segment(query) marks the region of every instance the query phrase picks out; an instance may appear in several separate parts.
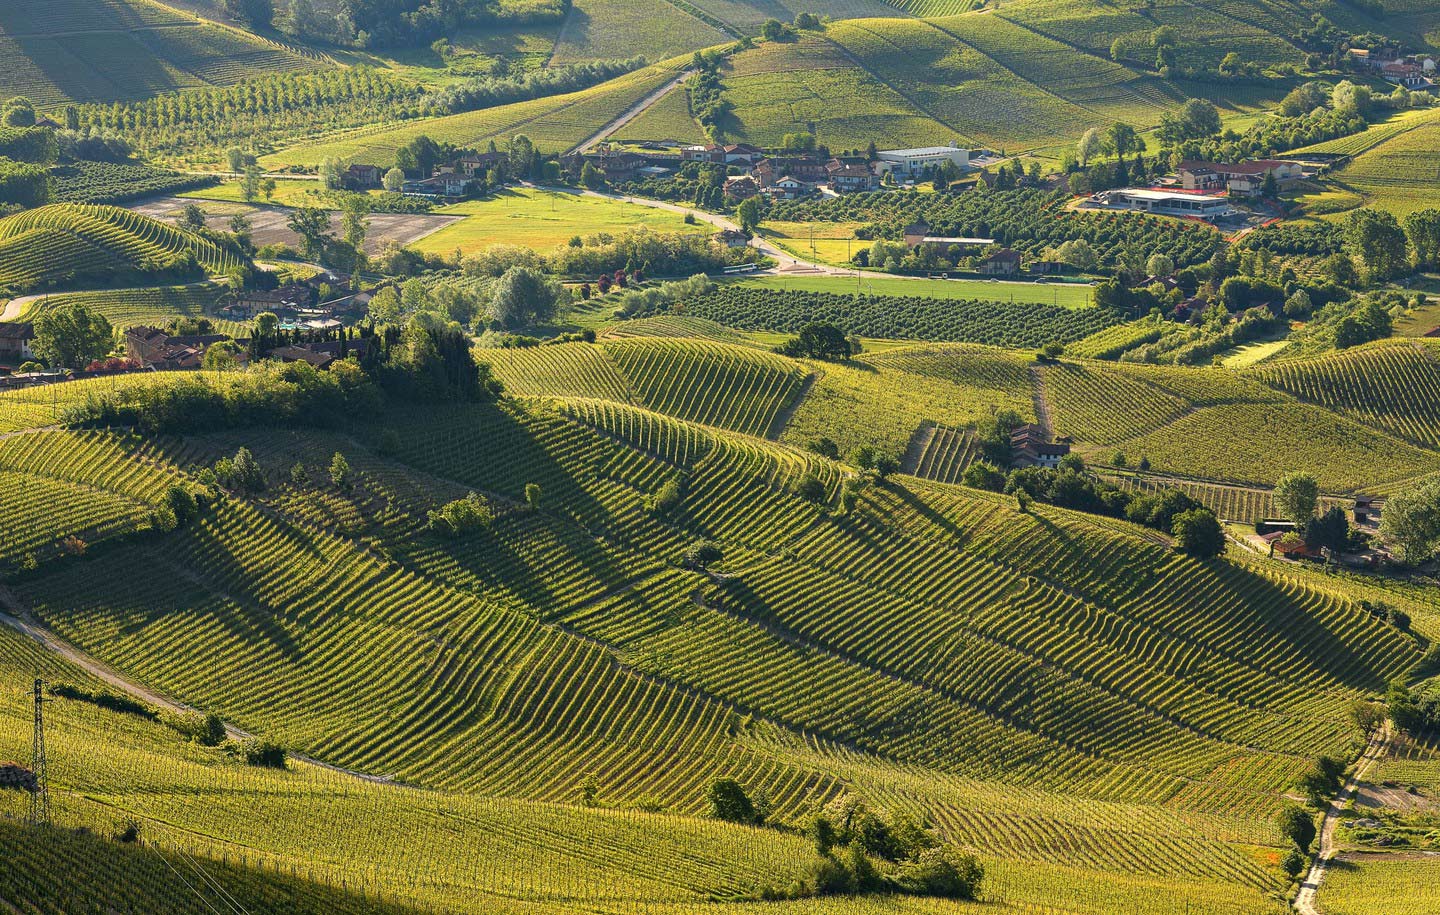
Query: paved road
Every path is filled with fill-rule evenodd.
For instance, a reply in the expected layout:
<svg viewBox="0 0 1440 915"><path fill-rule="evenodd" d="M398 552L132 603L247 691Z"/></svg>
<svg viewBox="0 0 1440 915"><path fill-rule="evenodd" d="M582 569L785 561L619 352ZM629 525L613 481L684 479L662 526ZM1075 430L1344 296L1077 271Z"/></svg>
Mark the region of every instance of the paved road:
<svg viewBox="0 0 1440 915"><path fill-rule="evenodd" d="M1320 846L1311 868L1301 885L1294 903L1295 908L1299 915L1323 915L1316 902L1316 897L1327 867L1335 855L1335 831L1345 806L1356 793L1360 783L1373 765L1387 752L1392 735L1391 725L1387 719L1377 730L1341 791L1327 809L1320 831Z"/></svg>

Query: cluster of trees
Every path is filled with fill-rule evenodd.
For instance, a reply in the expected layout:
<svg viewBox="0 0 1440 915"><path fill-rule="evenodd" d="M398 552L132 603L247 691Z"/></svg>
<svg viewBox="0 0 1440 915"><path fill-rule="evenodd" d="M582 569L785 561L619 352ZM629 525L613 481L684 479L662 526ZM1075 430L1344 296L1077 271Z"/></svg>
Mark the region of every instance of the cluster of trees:
<svg viewBox="0 0 1440 915"><path fill-rule="evenodd" d="M824 896L892 893L966 900L978 899L985 871L978 859L943 843L928 822L904 814L873 809L858 797L846 794L834 799L812 818L806 831L814 843L818 858L804 878L789 887L768 886L761 895L770 900ZM711 817L733 823L764 826L770 815L768 798L751 798L737 781L725 777L712 783L707 792Z"/></svg>
<svg viewBox="0 0 1440 915"><path fill-rule="evenodd" d="M723 143L725 138L725 120L733 106L725 97L720 75L720 66L728 55L728 50L712 49L696 52L692 58L692 67L696 72L687 83L686 88L691 113L704 129L707 138L713 143Z"/></svg>
<svg viewBox="0 0 1440 915"><path fill-rule="evenodd" d="M1295 539L1300 540L1313 548L1327 550L1334 556L1345 551L1364 547L1367 539L1352 530L1345 510L1337 505L1319 513L1319 485L1312 475L1301 472L1292 472L1281 477L1274 490L1275 502L1282 516L1296 525Z"/></svg>
<svg viewBox="0 0 1440 915"><path fill-rule="evenodd" d="M967 468L961 481L969 487L1014 495L1023 511L1034 501L1085 512L1126 519L1174 535L1178 547L1191 555L1203 558L1222 554L1226 543L1223 530L1212 511L1177 489L1153 493L1135 493L1107 483L1087 473L1083 460L1077 455L1067 455L1056 469L1029 467L1002 471L1010 462L1010 433L1024 424L1022 417L1008 409L984 420L978 431L978 444L982 457Z"/></svg>
<svg viewBox="0 0 1440 915"><path fill-rule="evenodd" d="M315 0L225 0L259 28L277 27L285 32L305 38L361 48L423 45L466 28L558 23L569 9L568 0L344 0L334 5Z"/></svg>
<svg viewBox="0 0 1440 915"><path fill-rule="evenodd" d="M1391 720L1397 728L1410 734L1419 735L1431 732L1440 727L1440 681L1434 680L1428 681L1412 689L1401 679L1391 684L1387 692L1387 703Z"/></svg>
<svg viewBox="0 0 1440 915"><path fill-rule="evenodd" d="M1381 536L1390 546L1397 560L1413 565L1424 563L1440 553L1440 477L1432 477L1398 492L1387 500L1381 518Z"/></svg>
<svg viewBox="0 0 1440 915"><path fill-rule="evenodd" d="M0 212L41 206L50 201L52 189L49 168L58 159L59 150L52 130L31 125L10 124L8 119L0 118L6 125L0 127ZM23 108L7 110L32 110Z"/></svg>
<svg viewBox="0 0 1440 915"><path fill-rule="evenodd" d="M807 358L831 361L845 360L860 353L862 348L858 337L846 335L842 329L833 324L823 323L811 323L802 327L796 336L775 347L775 352L794 358Z"/></svg>
<svg viewBox="0 0 1440 915"><path fill-rule="evenodd" d="M1428 208L1408 214L1402 223L1390 212L1366 207L1355 210L1344 221L1343 236L1345 247L1372 282L1390 279L1416 269L1424 269L1440 264L1440 209Z"/></svg>
<svg viewBox="0 0 1440 915"><path fill-rule="evenodd" d="M463 498L446 503L440 509L428 511L428 526L430 530L447 539L458 539L476 531L487 529L492 522L493 514L487 502L476 493L472 491Z"/></svg>

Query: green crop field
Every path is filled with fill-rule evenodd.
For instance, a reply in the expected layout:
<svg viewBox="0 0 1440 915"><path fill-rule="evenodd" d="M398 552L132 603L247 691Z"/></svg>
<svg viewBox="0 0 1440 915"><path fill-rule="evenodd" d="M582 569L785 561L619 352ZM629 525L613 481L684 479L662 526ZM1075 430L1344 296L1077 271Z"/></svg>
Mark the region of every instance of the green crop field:
<svg viewBox="0 0 1440 915"><path fill-rule="evenodd" d="M1325 915L1362 915L1382 911L1396 915L1418 915L1435 911L1440 907L1440 859L1427 855L1381 854L1346 854L1328 868L1317 899Z"/></svg>
<svg viewBox="0 0 1440 915"><path fill-rule="evenodd" d="M422 134L442 142L481 148L493 139L502 147L517 134L525 134L540 148L548 152L563 152L578 144L677 75L682 62L672 61L642 69L585 90L465 113L396 124L384 123L343 133L334 138L298 146L261 158L263 167L276 169L294 165L318 166L325 158L385 166L393 165L396 149Z"/></svg>
<svg viewBox="0 0 1440 915"><path fill-rule="evenodd" d="M6 64L0 68L0 98L23 94L47 109L68 101L103 102L132 100L206 85L231 85L257 73L313 68L318 62L276 42L243 31L201 21L150 0L12 0L0 12L0 56Z"/></svg>
<svg viewBox="0 0 1440 915"><path fill-rule="evenodd" d="M636 140L658 140L689 144L705 143L706 139L703 130L691 112L688 94L682 87L668 94L638 117L627 123L613 136L617 141Z"/></svg>
<svg viewBox="0 0 1440 915"><path fill-rule="evenodd" d="M182 739L165 725L63 699L50 707L52 786L59 826L88 826L110 884L81 872L71 891L84 904L148 882L163 858L198 861L251 902L294 882L291 911L348 911L355 901L449 912L754 913L760 897L798 882L817 857L805 837L705 819L704 786L723 774L766 796L777 821L797 826L842 791L925 817L949 840L981 854L990 911L1280 914L1285 886L1273 818L1297 774L1319 753L1351 754L1358 738L1344 710L1420 660L1421 644L1361 609L1352 597L1267 565L1188 559L1128 525L947 485L973 455L972 425L997 408L1029 415L1038 390L1048 391L1055 420L1116 440L1137 430L1104 414L1135 413L1168 430L1179 401L1199 412L1284 405L1332 417L1236 373L1088 363L1045 368L1039 388L1028 355L979 346L921 344L865 355L849 364L797 362L739 342L734 332L687 315L623 323L601 341L479 351L513 397L493 405L394 404L341 430L252 428L185 436L23 431L54 420L58 390L0 394L0 417L27 416L0 445L0 499L25 532L0 553L35 552L40 564L8 587L56 635L153 688L322 761L392 779L378 784L294 759L287 771L263 770ZM173 532L147 530L163 488L245 444L272 482L257 496L228 495ZM32 670L85 685L92 679L0 628L0 758L23 757L30 727L22 691ZM838 512L848 468L799 447L820 436L900 455L914 444L914 472L864 486L852 511ZM449 541L428 530L425 513L471 489L483 495L495 520L477 535ZM768 902L764 911L857 914L956 911L932 899ZM710 576L672 564L684 545L700 535L725 545L724 575ZM0 877L0 900L31 904L50 884ZM83 854L56 841L27 844L26 868L48 868L46 854ZM143 856L107 837L130 818L153 851ZM335 451L353 467L349 490L320 482ZM79 559L55 549L71 533L103 544ZM680 482L677 503L654 511L644 501L668 481ZM168 889L130 908L169 914ZM1088 386L1095 406L1072 404Z"/></svg>
<svg viewBox="0 0 1440 915"><path fill-rule="evenodd" d="M649 413L589 411L581 400L572 409L579 425L543 414L512 414L512 419L469 412L469 423L435 425L438 415L407 417L402 458L466 484L507 492L541 470L541 465L514 460L516 448L539 448L559 463L537 477L554 501L542 517L510 516L494 533L513 558L496 566L487 549L462 555L406 533L404 519L368 522L364 509L348 525L336 527L337 512L347 503L384 497L400 511L424 490L407 482L412 472L351 452L361 469L361 488L351 497L292 497L280 491L270 500L278 514L269 519L243 504L225 505L198 528L176 534L162 562L192 571L147 588L147 605L172 609L142 617L149 620L139 630L118 625L139 610L117 594L98 601L78 590L85 575L142 575L159 556L127 547L19 586L44 619L73 639L149 681L227 712L296 746L365 767L394 771L399 746L418 742L424 732L454 747L450 753L432 758L411 754L412 762L399 764L408 779L554 799L573 797L575 776L565 772L596 771L602 773L600 796L607 805L652 789L666 805L695 809L682 787L697 776L684 760L709 758L716 752L731 752L732 766L760 753L746 771L777 788L772 796L781 810L799 802L796 790L815 777L786 773L829 770L898 802L906 796L935 810L939 822L969 843L988 846L999 860L1061 863L1106 874L1132 867L1114 856L1120 848L1107 833L1122 822L1128 849L1174 840L1162 839L1170 830L1181 830L1177 859L1152 858L1148 872L1156 877L1190 874L1201 883L1226 882L1233 903L1215 911L1264 911L1263 888L1272 884L1263 864L1259 864L1242 847L1268 843L1268 826L1245 827L1246 816L1258 817L1275 802L1237 791L1238 785L1276 785L1293 766L1285 753L1303 753L1315 740L1343 739L1344 729L1320 723L1335 698L1304 698L1314 685L1286 679L1284 663L1275 654L1300 650L1332 626L1355 632L1381 667L1377 677L1415 651L1340 602L1249 574L1200 572L1215 598L1239 588L1205 622L1161 607L1179 607L1196 583L1197 567L1157 554L1145 561L1163 581L1171 580L1160 607L1153 598L1100 597L1093 581L1068 557L1077 544L1056 552L1031 550L1025 568L1065 569L1069 583L1143 628L1158 627L1157 613L1169 620L1151 637L1175 638L1199 625L1213 633L1203 644L1224 645L1251 664L1263 664L1278 691L1270 702L1248 692L1246 702L1271 704L1286 695L1286 714L1305 716L1314 722L1236 769L1235 749L1207 751L1205 745L1243 732L1247 743L1267 741L1242 719L1253 713L1216 691L1205 730L1215 734L1207 739L1160 724L1146 709L1159 699L1116 693L1120 683L1135 682L1130 676L1097 691L1076 681L1073 688L1050 683L1058 698L1071 692L1087 721L1117 720L1114 715L1145 715L1152 723L1148 737L1103 736L1109 729L1079 731L1079 721L1042 713L1038 705L1014 704L1021 696L979 689L985 683L1013 682L1039 660L1003 649L999 640L988 644L989 664L1003 663L1010 672L978 679L964 672L974 662L955 656L929 672L894 652L910 638L929 643L955 625L921 610L941 592L922 584L904 566L885 568L875 565L882 557L919 556L900 548L908 538L924 536L925 522L899 496L920 501L971 532L963 551L931 543L929 562L938 548L946 557L957 588L1001 574L993 563L1000 556L1015 557L1014 540L1035 534L981 521L1000 509L996 504L915 488L866 496L869 536L889 544L883 551L828 521L818 528L787 492L785 482L808 464L781 453L702 432L699 439L686 439L684 424L636 422ZM375 677L382 668L374 668L369 654L386 645L381 683L405 683L402 672L426 656L417 644L414 659L380 619L350 618L340 630L311 629L299 643L300 654L285 662L282 646L238 642L243 618L258 624L257 608L282 603L296 620L327 617L326 607L374 605L367 593L410 593L411 626L441 626L456 661L465 656L487 657L490 664L510 666L508 694L485 700L492 722L480 728L462 725L452 739L399 709L392 722L361 724L357 719L349 738L337 742L321 736L335 721L348 719L351 699L334 683L323 700L326 710L277 715L280 705L258 702L257 689L272 695L275 683L300 685L312 679L304 672L328 654L323 645L332 638L345 638L349 672L346 677ZM669 461L689 470L686 522L758 548L784 537L795 539L794 559L757 554L742 565L746 589L706 585L700 605L686 604L684 594L694 584L640 565L645 601L620 593L597 604L576 599L584 592L583 581L625 561L629 550L620 544L670 536L624 509L625 481L653 480ZM1067 619L1082 624L1066 606L1067 599L1041 582L1022 586L1012 601L997 594L993 609L974 619L975 637L1002 625L1009 633L1003 643L1027 642L1049 665L1080 673L1091 664L1077 643L1030 641ZM724 702L727 695L760 705L771 719L844 741L855 749L842 749L838 744L820 753L758 729L748 746L725 751L726 738L705 723L712 713L673 692L666 698L666 684L689 685ZM665 775L615 756L608 762L597 756L598 744L578 739L584 732L600 736L636 715L683 723L693 738L667 740L670 770ZM299 858L303 871L324 859L328 874L346 874L345 863L365 847L339 855L334 843L343 837L328 829L329 845L321 844L320 832L280 837L262 822L251 822L245 842L251 856L283 861ZM887 713L855 704L865 694L864 684L883 674L927 725L929 749L905 749L881 730L866 731L868 718ZM1216 623L1232 614L1286 613L1292 626L1308 620L1309 635L1243 642L1220 636ZM908 779L883 790L866 755L928 762L983 781L947 781L929 789ZM547 764L519 765L519 757L497 757L495 740L515 726L574 735L552 744ZM566 521L590 499L623 511L612 516L616 546L587 546L571 538ZM401 566L376 578L363 564L368 560L346 554L344 534L383 524L368 536L377 536ZM323 437L253 442L266 465L314 455L317 458L334 445ZM803 573L812 588L821 582L840 584L838 569L867 569L865 586L813 592L832 595L817 603L794 595L795 575ZM536 870L568 896L584 898L600 889L590 871L569 879L542 855ZM181 644L210 645L218 666L203 674L172 648L166 658L152 654L147 646L158 639L177 647ZM603 648L581 650L569 629L611 647L649 676L619 691L626 676L606 662ZM1080 892L1093 901L1080 910L1104 911L1109 892L1135 892L1142 884L1101 876ZM1048 840L1042 820L1062 816L1066 832L1089 835L1083 851L1064 853ZM1028 884L1015 867L997 869L997 891L1023 900L1042 888ZM1100 754L1098 760L1068 767L1043 762L1072 740ZM165 796L133 795L124 808L169 823ZM840 654L815 654L807 660L785 649L770 627L783 626L793 638ZM425 871L436 875L420 889L421 897L456 904L443 872L426 864ZM234 438L211 444L199 439L170 448L175 457L186 460L229 447ZM1008 749L1000 753L991 736L999 722L967 712L953 698L1001 713ZM324 581L296 577L289 585L275 573L313 555ZM1064 784L1095 796L1070 814L1050 805ZM515 600L532 607L561 626L548 632L503 608ZM591 466L597 447L614 455L594 482L572 476L571 466ZM1053 516L1074 538L1115 538L1101 528L1089 532L1078 519ZM361 880L359 886L382 891L403 859ZM486 461L470 449L481 442L513 455L509 462ZM1178 786L1163 770L1191 773L1205 782L1173 794ZM602 550L590 562L561 563L561 557L574 550ZM356 814L379 815L375 802L357 789ZM448 610L432 604L426 594L448 582ZM545 583L527 579L525 568L539 562L551 570ZM217 811L214 802L188 815L221 822L223 802ZM967 810L989 810L991 816L1005 814L994 826L967 817ZM744 496L750 479L768 480L757 503ZM1130 753L1147 760L1147 770L1114 767ZM490 748L480 770L472 767L479 758L467 748L473 739ZM1108 652L1120 652L1111 663L1144 663L1111 641ZM644 434L648 458L619 443ZM478 597L461 596L480 587L497 603L486 611ZM537 718L538 710L562 700L570 710ZM503 884L503 871L480 869L491 888ZM1127 540L1123 554L1145 555L1144 540ZM950 740L961 738L972 750L960 754L943 748ZM456 612L490 621L482 629L463 624ZM1019 792L1004 786L1015 778L1042 788ZM586 695L614 695L607 707L585 702ZM1334 687L1363 674L1356 668L1333 682ZM453 441L457 430L467 444L456 450L442 444ZM191 852L220 852L216 846L191 844ZM679 611L678 620L656 629L659 620ZM189 632L179 644L161 634ZM302 638L300 631L274 620L291 633L286 639ZM573 684L561 694L545 684ZM1155 806L1161 797L1171 797L1169 808ZM643 893L643 884L631 885L630 894ZM1117 582L1114 571L1105 576L1113 589ZM175 827L154 826L167 837ZM292 676L266 676L290 668ZM488 800L466 818L480 816ZM582 451L574 450L581 440L589 443Z"/></svg>
<svg viewBox="0 0 1440 915"><path fill-rule="evenodd" d="M1115 23L1091 11L1070 13L1081 21L1082 36L1094 24L1105 38L1101 48L1086 48L1073 29L1054 22L1055 4L1013 4L997 15L968 15L929 20L871 19L834 22L823 34L790 44L762 46L738 56L724 81L732 104L729 131L741 139L772 143L797 126L814 125L818 137L834 149L862 147L871 140L894 146L924 145L957 140L1000 148L1044 148L1067 142L1091 126L1122 119L1138 127L1152 126L1189 94L1208 94L1232 110L1249 110L1262 100L1213 86L1206 90L1164 81L1148 71L1149 59L1117 63L1108 57ZM1266 58L1293 61L1293 52L1280 36L1265 32ZM1183 14L1177 3L1167 11L1178 20ZM1232 22L1227 37L1238 33Z"/></svg>
<svg viewBox="0 0 1440 915"><path fill-rule="evenodd" d="M687 225L681 215L670 211L566 191L526 188L506 189L483 200L466 202L438 209L437 213L467 217L424 238L413 245L416 250L448 255L458 250L468 254L496 244L521 245L543 251L566 243L575 236L582 237L605 233L620 234L628 229L642 226L664 233L714 231L708 224Z"/></svg>
<svg viewBox="0 0 1440 915"><path fill-rule="evenodd" d="M103 205L57 204L27 211L0 220L0 287L19 293L39 289L53 289L109 277L145 278L170 272L189 263L216 275L243 264L241 254L216 242L127 210Z"/></svg>
<svg viewBox="0 0 1440 915"><path fill-rule="evenodd" d="M854 294L858 290L865 296L903 296L910 295L943 300L981 299L1009 303L1029 303L1075 309L1088 308L1093 302L1093 288L1087 284L1013 282L998 280L937 280L889 277L882 274L863 273L860 278L841 276L795 276L773 275L748 278L735 282L739 286L765 289L838 294Z"/></svg>
<svg viewBox="0 0 1440 915"><path fill-rule="evenodd" d="M1440 417L1434 413L1440 381L1440 363L1434 343L1427 341L1381 342L1320 359L1293 361L1260 369L1256 377L1303 400L1349 415L1362 422L1429 448L1440 448Z"/></svg>
<svg viewBox="0 0 1440 915"><path fill-rule="evenodd" d="M0 381L0 914L26 915L1288 915L1313 854L1334 854L1318 895L1319 915L1417 915L1439 910L1440 736L1368 726L1395 689L1435 677L1440 603L1400 494L1427 501L1440 471L1440 341L1426 338L1436 286L1414 225L1416 276L1321 283L1363 239L1282 223L1372 204L1402 216L1440 203L1440 114L1376 101L1371 128L1306 150L1338 159L1292 196L1276 225L1233 234L1195 220L1077 209L1081 191L1122 181L1110 147L1068 178L1053 167L1088 129L1130 124L1151 162L1285 156L1255 132L1160 143L1160 123L1193 97L1214 101L1225 128L1267 125L1299 84L1362 78L1337 48L1372 46L1440 53L1440 11L1432 0L1289 0L446 0L0 0L0 115L13 128L40 116L40 130L2 130L5 153L53 168L48 200L33 169L0 163L0 351L51 367ZM719 184L742 169L688 162L632 200L582 190L569 169L601 135L640 153L715 140L846 158L864 149L954 145L1028 171L1018 184L966 181L740 205ZM462 202L419 203L374 191L362 252L332 165L408 166L408 179L524 135L535 144ZM1246 525L1287 513L1275 484L1295 471L1315 478L1319 512L1385 496L1384 519L1312 563L1266 551ZM207 318L250 357L221 371L90 370L127 350L123 329ZM344 329L304 330L309 310L281 308L279 328L211 318L236 282L259 288L325 270L356 296L334 310ZM1027 270L989 280L962 251L904 253L897 243L921 220L933 236L977 237L1020 253ZM1363 782L1319 847L1294 850L1297 806L1322 825L1327 759L1364 768ZM1230 322L1232 274L1310 291L1314 309ZM746 255L689 252L729 219L831 275ZM1403 334L1337 350L1341 317L1388 309ZM623 271L642 281L583 299L538 291ZM1012 429L1068 447L1059 469L1030 468ZM251 158L277 183L265 214L239 199ZM429 219L433 232L395 249L386 226ZM115 339L62 319L73 305L107 319ZM1089 265L1061 282L1028 271L1051 259ZM1175 275L1175 293L1132 286L1143 268ZM687 242L643 251L618 237L636 230ZM188 200L207 201L205 230L181 229ZM270 264L280 229L305 256ZM342 340L335 362L290 349ZM1304 537L1333 547L1329 514ZM328 237L300 209L331 210ZM31 742L43 711L45 768Z"/></svg>
<svg viewBox="0 0 1440 915"><path fill-rule="evenodd" d="M621 59L630 57L641 50L652 60L659 59L722 43L727 40L727 34L667 0L574 0L558 38L551 61L559 64L592 59ZM636 46L635 35L654 36L642 49Z"/></svg>

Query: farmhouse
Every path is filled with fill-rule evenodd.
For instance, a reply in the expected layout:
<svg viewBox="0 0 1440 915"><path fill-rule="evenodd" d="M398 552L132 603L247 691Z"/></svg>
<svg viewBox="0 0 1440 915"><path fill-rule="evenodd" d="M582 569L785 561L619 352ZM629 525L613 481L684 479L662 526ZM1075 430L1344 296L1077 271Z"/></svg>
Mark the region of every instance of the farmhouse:
<svg viewBox="0 0 1440 915"><path fill-rule="evenodd" d="M489 152L482 154L475 154L463 156L454 162L455 170L473 179L477 174L482 175L490 169L508 161L508 154L497 152Z"/></svg>
<svg viewBox="0 0 1440 915"><path fill-rule="evenodd" d="M813 189L811 185L794 177L787 176L776 181L764 189L766 193L778 199L787 200L795 200L810 193Z"/></svg>
<svg viewBox="0 0 1440 915"><path fill-rule="evenodd" d="M1204 219L1217 218L1232 215L1236 210L1225 197L1143 189L1127 188L1102 192L1092 197L1093 201L1109 207L1166 215L1198 217Z"/></svg>
<svg viewBox="0 0 1440 915"><path fill-rule="evenodd" d="M955 145L879 151L877 155L877 168L882 171L887 171L901 177L919 178L928 170L942 165L947 161L964 170L970 168L969 150Z"/></svg>
<svg viewBox="0 0 1440 915"><path fill-rule="evenodd" d="M16 322L12 323L0 323L0 365L13 367L33 359L34 355L31 346L35 336L33 324L26 322Z"/></svg>
<svg viewBox="0 0 1440 915"><path fill-rule="evenodd" d="M1181 163L1178 169L1181 185L1184 189L1192 191L1207 191L1225 189L1233 196L1249 197L1258 195L1267 176L1273 176L1276 182L1283 185L1303 177L1303 166L1297 162L1286 160L1255 160L1249 162L1234 164L1187 161Z"/></svg>
<svg viewBox="0 0 1440 915"><path fill-rule="evenodd" d="M362 164L352 164L346 170L342 178L343 183L346 188L354 190L362 190L382 187L383 172L378 166Z"/></svg>
<svg viewBox="0 0 1440 915"><path fill-rule="evenodd" d="M469 178L462 173L452 172L437 174L427 179L407 180L402 187L402 193L412 196L431 197L463 197L470 182Z"/></svg>
<svg viewBox="0 0 1440 915"><path fill-rule="evenodd" d="M1011 435L1011 465L1016 468L1037 467L1054 469L1058 467L1062 459L1070 453L1070 444L1051 442L1041 427L1033 424L1027 424L1016 429Z"/></svg>
<svg viewBox="0 0 1440 915"><path fill-rule="evenodd" d="M163 370L196 370L202 367L205 354L212 345L232 340L229 336L221 334L195 335L171 335L162 329L146 326L137 326L126 331L124 343L127 357L139 366Z"/></svg>
<svg viewBox="0 0 1440 915"><path fill-rule="evenodd" d="M864 164L846 163L833 159L827 166L830 187L838 193L849 193L874 190L879 187L879 178Z"/></svg>
<svg viewBox="0 0 1440 915"><path fill-rule="evenodd" d="M1008 248L1004 248L989 255L976 267L977 271L984 275L1012 275L1019 272L1022 259L1021 253Z"/></svg>
<svg viewBox="0 0 1440 915"><path fill-rule="evenodd" d="M727 178L724 185L724 194L727 199L740 200L756 196L760 191L760 187L755 178L751 176L732 176Z"/></svg>
<svg viewBox="0 0 1440 915"><path fill-rule="evenodd" d="M233 302L222 311L230 316L249 318L266 311L295 310L312 307L315 302L315 290L306 284L295 283L282 286L272 290L248 290L237 293Z"/></svg>
<svg viewBox="0 0 1440 915"><path fill-rule="evenodd" d="M748 247L750 239L745 233L731 229L727 229L720 232L716 237L717 241L726 247L735 248Z"/></svg>

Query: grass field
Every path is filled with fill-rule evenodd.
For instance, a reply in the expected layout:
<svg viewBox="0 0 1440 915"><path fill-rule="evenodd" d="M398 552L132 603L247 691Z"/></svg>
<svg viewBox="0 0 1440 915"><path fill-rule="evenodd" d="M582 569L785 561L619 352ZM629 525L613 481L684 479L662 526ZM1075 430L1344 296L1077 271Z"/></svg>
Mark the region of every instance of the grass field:
<svg viewBox="0 0 1440 915"><path fill-rule="evenodd" d="M134 100L194 87L235 84L255 72L312 68L319 62L278 43L236 29L201 21L150 0L11 0L0 11L0 97L23 95L45 108L54 108L68 101L103 102Z"/></svg>
<svg viewBox="0 0 1440 915"><path fill-rule="evenodd" d="M259 197L251 203L272 203L276 205L294 207L323 205L318 198L325 193L319 181L296 179L277 179L275 192L271 198ZM228 181L210 187L178 193L175 197L243 203L242 186L240 181Z"/></svg>
<svg viewBox="0 0 1440 915"><path fill-rule="evenodd" d="M858 288L865 295L898 295L923 296L938 299L982 299L1010 302L1030 302L1076 309L1089 307L1093 300L1093 289L1087 284L1038 283L981 280L937 280L897 278L861 272ZM854 294L857 289L857 279L853 276L790 276L777 275L754 277L735 281L739 286L769 289L842 294Z"/></svg>
<svg viewBox="0 0 1440 915"><path fill-rule="evenodd" d="M435 210L437 214L465 216L462 220L424 238L413 245L417 250L448 255L457 250L468 254L494 244L522 245L543 251L566 243L573 237L606 233L619 234L631 228L644 226L660 232L711 232L710 224L687 225L681 215L668 211L565 191L556 191L534 188L512 188L482 200L465 202Z"/></svg>

